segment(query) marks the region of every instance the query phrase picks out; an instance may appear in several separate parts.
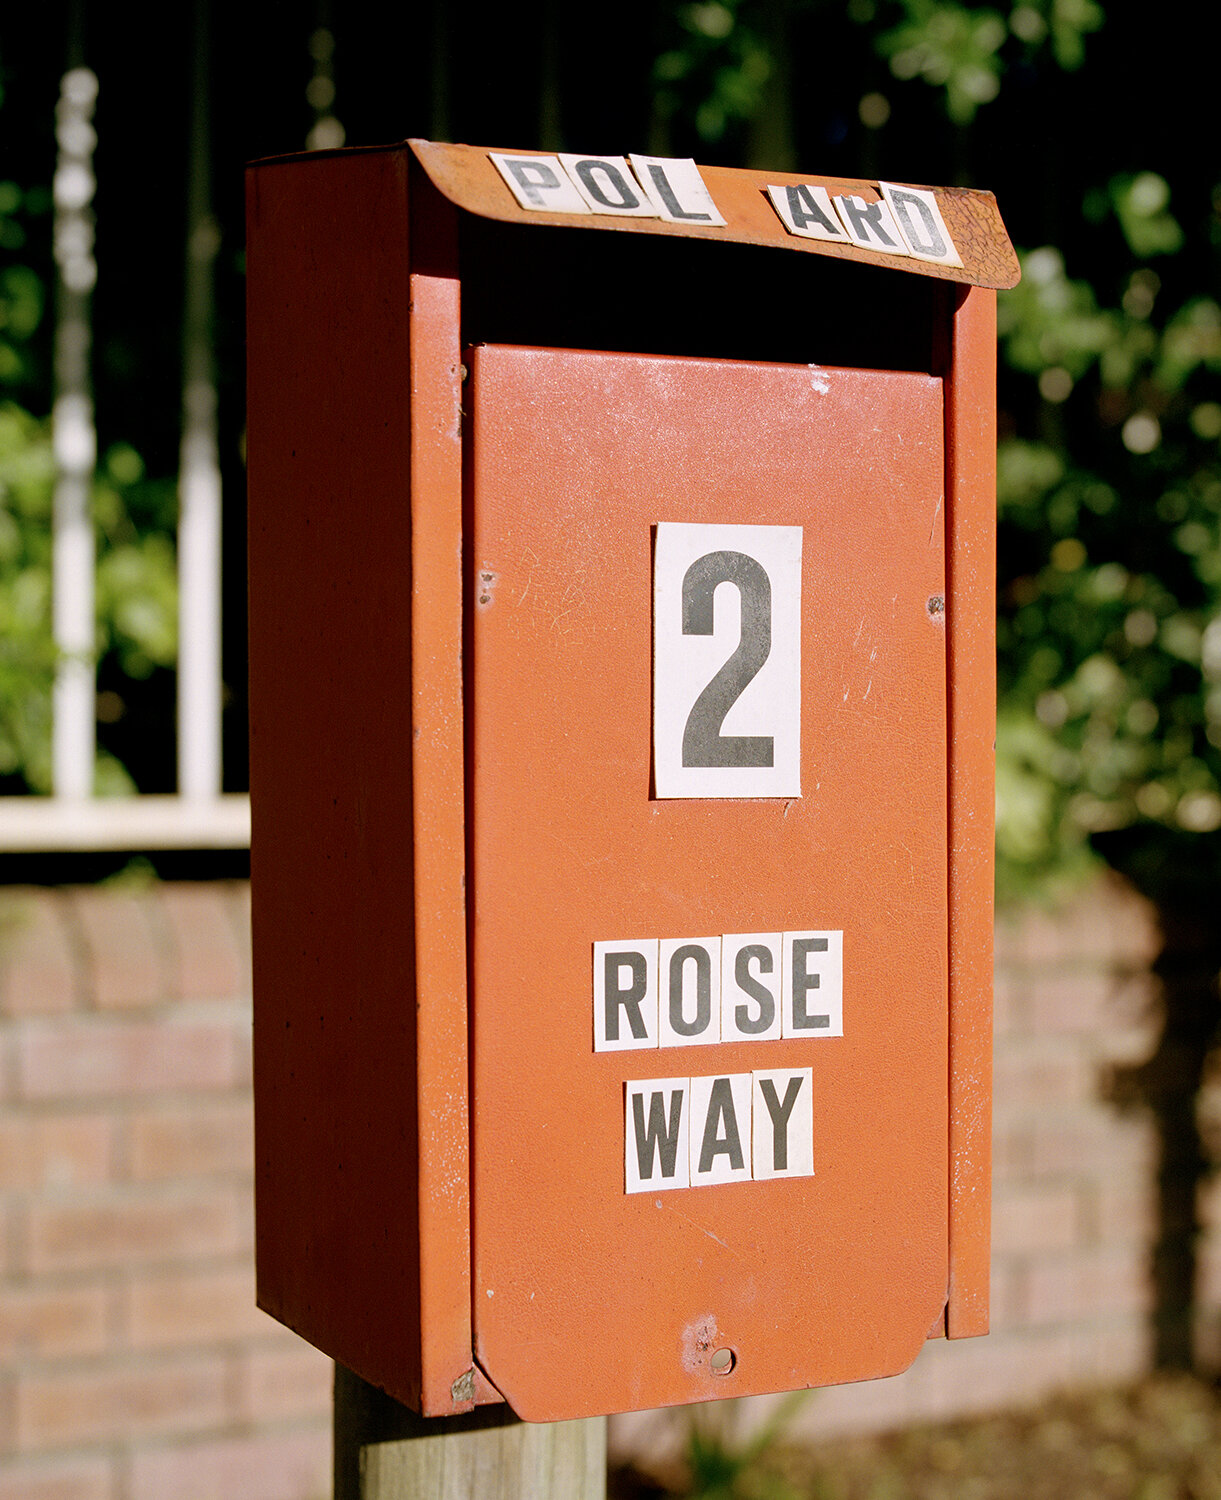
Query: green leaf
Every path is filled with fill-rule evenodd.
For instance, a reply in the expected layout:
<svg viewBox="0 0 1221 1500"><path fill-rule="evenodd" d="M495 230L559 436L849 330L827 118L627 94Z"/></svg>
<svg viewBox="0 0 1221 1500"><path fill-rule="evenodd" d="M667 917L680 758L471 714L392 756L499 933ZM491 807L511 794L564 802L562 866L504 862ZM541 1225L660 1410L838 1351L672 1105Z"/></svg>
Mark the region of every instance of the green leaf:
<svg viewBox="0 0 1221 1500"><path fill-rule="evenodd" d="M903 0L904 21L878 39L878 50L889 59L892 74L900 80L922 78L927 84L944 90L947 115L958 125L969 124L980 106L994 100L1000 89L1001 65L998 53L1007 36L1007 25L998 12L983 8L973 9L949 0Z"/></svg>

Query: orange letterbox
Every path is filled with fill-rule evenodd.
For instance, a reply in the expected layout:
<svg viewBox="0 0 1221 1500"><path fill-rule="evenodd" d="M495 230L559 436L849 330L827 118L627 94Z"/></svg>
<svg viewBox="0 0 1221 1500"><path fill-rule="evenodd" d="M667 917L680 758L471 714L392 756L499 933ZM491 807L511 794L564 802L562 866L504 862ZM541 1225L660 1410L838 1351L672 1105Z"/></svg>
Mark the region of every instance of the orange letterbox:
<svg viewBox="0 0 1221 1500"><path fill-rule="evenodd" d="M258 1284L260 1305L363 1377L429 1416L501 1399L538 1421L884 1376L907 1367L928 1335L985 1332L988 1276L992 830L995 287L1013 284L1017 266L989 194L709 168L651 158L562 157L416 143L259 163L249 174L250 588Z"/></svg>

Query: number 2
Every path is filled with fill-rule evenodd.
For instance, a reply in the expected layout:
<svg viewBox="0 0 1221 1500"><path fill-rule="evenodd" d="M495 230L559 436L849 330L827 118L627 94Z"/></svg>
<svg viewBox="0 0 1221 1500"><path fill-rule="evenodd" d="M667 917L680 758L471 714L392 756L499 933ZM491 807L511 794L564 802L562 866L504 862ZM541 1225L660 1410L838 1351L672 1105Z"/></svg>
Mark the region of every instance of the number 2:
<svg viewBox="0 0 1221 1500"><path fill-rule="evenodd" d="M652 793L657 799L797 797L801 795L801 639L802 527L787 525L661 521L656 524L653 575L653 682Z"/></svg>
<svg viewBox="0 0 1221 1500"><path fill-rule="evenodd" d="M774 763L774 736L725 736L720 731L730 709L767 660L771 650L771 583L767 572L755 558L737 551L716 551L696 559L685 572L682 585L682 630L685 635L712 635L714 631L714 595L719 584L729 582L737 588L740 600L741 626L738 646L694 700L682 737L682 766L687 767L772 767Z"/></svg>

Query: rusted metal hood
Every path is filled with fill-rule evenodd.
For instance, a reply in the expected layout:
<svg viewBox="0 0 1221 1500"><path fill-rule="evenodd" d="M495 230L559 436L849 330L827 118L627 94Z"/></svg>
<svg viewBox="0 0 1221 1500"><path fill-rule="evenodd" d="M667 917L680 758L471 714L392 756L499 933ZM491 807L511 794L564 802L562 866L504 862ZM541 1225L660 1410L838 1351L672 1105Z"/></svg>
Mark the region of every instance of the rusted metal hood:
<svg viewBox="0 0 1221 1500"><path fill-rule="evenodd" d="M1013 287L1020 278L1019 264L991 192L954 187L922 188L932 193L962 262L961 267L943 265L842 243L790 235L767 195L768 186L820 186L833 196L853 194L871 204L881 197L877 181L701 165L699 171L726 224L716 226L594 213L580 216L521 208L491 161L490 148L410 139L407 144L436 188L457 207L479 217L505 222L706 239L796 251L873 264L899 271L996 289ZM512 153L517 156L543 155L529 151Z"/></svg>

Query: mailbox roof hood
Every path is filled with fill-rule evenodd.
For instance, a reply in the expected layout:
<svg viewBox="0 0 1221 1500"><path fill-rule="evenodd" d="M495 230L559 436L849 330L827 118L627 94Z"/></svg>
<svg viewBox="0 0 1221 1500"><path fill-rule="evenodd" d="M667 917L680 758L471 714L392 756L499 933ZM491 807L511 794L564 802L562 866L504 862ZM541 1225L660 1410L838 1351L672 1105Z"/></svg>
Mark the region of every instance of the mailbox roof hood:
<svg viewBox="0 0 1221 1500"><path fill-rule="evenodd" d="M829 241L797 237L789 233L766 195L766 187L808 184L824 186L831 195L854 194L871 203L880 197L877 181L706 166L698 170L727 224L715 226L599 214L573 215L520 208L491 160L488 148L411 139L407 144L436 188L458 208L480 217L504 222L705 239L782 249L874 264L898 271L991 288L1009 288L1019 281L1020 267L991 192L954 187L934 188L937 204L963 263L961 268ZM518 157L543 153L514 152Z"/></svg>

